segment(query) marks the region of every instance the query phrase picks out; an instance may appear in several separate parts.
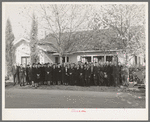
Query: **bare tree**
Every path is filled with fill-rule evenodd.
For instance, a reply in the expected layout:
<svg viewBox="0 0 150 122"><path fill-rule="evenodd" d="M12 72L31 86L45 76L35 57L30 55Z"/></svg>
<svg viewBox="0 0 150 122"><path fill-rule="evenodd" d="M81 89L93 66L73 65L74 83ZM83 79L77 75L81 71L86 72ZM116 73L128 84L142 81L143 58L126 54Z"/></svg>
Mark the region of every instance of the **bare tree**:
<svg viewBox="0 0 150 122"><path fill-rule="evenodd" d="M56 49L59 54L60 58L60 63L62 63L62 57L67 49L71 47L75 44L74 41L76 40L74 40L72 35L76 32L82 29L83 31L86 27L87 25L88 11L89 13L88 5L77 5L57 4L53 5L41 5L41 14L43 19L43 23L44 23L42 27L55 39L55 43L53 43L50 39L49 42L42 44L48 44L52 46Z"/></svg>
<svg viewBox="0 0 150 122"><path fill-rule="evenodd" d="M127 83L129 79L129 75L128 64L130 59L129 56L134 56L140 53L143 54L145 54L145 5L127 4L113 4L109 5L102 5L99 11L95 13L94 20L95 20L93 25L98 29L102 27L105 28L112 28L116 34L116 38L119 39L119 43L120 41L122 46L123 44L123 52L125 55L125 69L126 79Z"/></svg>
<svg viewBox="0 0 150 122"><path fill-rule="evenodd" d="M146 53L144 52L145 50L145 5L137 5L133 4L129 5L125 4L114 4L110 5L106 5L101 7L101 11L97 12L94 19L96 20L95 23L96 27L99 28L102 26L105 26L106 28L110 28L114 29L114 31L124 47L123 53L124 52L126 56L126 64L128 64L128 59L129 59L127 54L135 55L141 53Z"/></svg>

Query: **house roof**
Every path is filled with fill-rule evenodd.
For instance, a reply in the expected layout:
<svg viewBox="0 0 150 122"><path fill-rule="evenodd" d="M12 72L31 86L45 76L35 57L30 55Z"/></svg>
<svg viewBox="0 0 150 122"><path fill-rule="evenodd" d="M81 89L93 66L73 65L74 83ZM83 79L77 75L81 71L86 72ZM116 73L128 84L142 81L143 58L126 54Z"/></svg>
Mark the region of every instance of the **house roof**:
<svg viewBox="0 0 150 122"><path fill-rule="evenodd" d="M97 51L100 50L116 50L123 49L125 48L123 44L117 36L117 31L116 31L113 29L102 29L98 31L91 31L93 30L87 31L79 31L71 34L70 40L68 42L69 37L69 33L62 33L61 40L64 40L61 43L64 50L64 53L68 53L84 51L93 50ZM57 43L56 37L55 39L52 34L50 34L46 36L45 39L40 40L39 43L43 44L50 43L54 44L56 47L60 47L59 46ZM47 45L47 47L45 49L49 52L54 51L52 52L57 52L57 50L53 47L51 45ZM135 30L139 29L139 27L135 27L131 30L134 32L133 30Z"/></svg>
<svg viewBox="0 0 150 122"><path fill-rule="evenodd" d="M13 41L13 45L15 45L12 47L16 48L22 44L29 44L30 41L24 38L21 38L18 40Z"/></svg>
<svg viewBox="0 0 150 122"><path fill-rule="evenodd" d="M17 45L15 44L19 43L23 41L26 41L27 43L31 42L29 40L24 38L21 38L13 41L13 45Z"/></svg>

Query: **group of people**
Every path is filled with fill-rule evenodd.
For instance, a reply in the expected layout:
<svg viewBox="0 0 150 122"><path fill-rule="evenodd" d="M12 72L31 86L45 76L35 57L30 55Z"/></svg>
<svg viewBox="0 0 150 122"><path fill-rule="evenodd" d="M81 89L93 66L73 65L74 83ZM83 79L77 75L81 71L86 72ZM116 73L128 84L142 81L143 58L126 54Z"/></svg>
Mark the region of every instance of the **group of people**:
<svg viewBox="0 0 150 122"><path fill-rule="evenodd" d="M121 74L122 66L112 62L108 62L104 63L105 62L86 63L78 62L77 64L73 63L54 64L50 63L42 64L38 63L30 65L24 66L22 64L20 65L15 65L14 64L12 72L13 70L14 86L16 83L16 79L18 79L18 84L19 82L20 86L24 86L26 82L26 84L32 85L36 88L40 85L68 85L87 86L117 86L122 84L123 78L123 76L122 72Z"/></svg>

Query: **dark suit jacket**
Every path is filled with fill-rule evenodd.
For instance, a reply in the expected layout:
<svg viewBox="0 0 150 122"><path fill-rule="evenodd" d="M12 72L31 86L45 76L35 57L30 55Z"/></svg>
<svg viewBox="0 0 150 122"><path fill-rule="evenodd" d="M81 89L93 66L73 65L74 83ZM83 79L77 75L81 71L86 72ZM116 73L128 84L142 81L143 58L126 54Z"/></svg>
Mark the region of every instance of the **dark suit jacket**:
<svg viewBox="0 0 150 122"><path fill-rule="evenodd" d="M94 66L94 74L97 75L98 75L98 67L96 66Z"/></svg>
<svg viewBox="0 0 150 122"><path fill-rule="evenodd" d="M25 74L25 70L22 66L22 69L20 66L19 71L19 76L24 76Z"/></svg>
<svg viewBox="0 0 150 122"><path fill-rule="evenodd" d="M13 66L12 69L12 73L13 75L17 74L17 67Z"/></svg>
<svg viewBox="0 0 150 122"><path fill-rule="evenodd" d="M73 68L69 68L68 71L69 75L74 75L74 69Z"/></svg>
<svg viewBox="0 0 150 122"><path fill-rule="evenodd" d="M90 68L87 69L87 68L83 71L85 71L85 77L86 79L90 77Z"/></svg>

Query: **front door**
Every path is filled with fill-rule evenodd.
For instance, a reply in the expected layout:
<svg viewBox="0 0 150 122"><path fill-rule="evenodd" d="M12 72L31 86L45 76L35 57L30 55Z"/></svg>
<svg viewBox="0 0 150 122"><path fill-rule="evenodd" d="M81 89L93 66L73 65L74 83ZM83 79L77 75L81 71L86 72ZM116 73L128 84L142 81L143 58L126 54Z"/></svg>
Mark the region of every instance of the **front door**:
<svg viewBox="0 0 150 122"><path fill-rule="evenodd" d="M24 66L25 65L29 64L30 60L30 57L21 57L21 62Z"/></svg>

